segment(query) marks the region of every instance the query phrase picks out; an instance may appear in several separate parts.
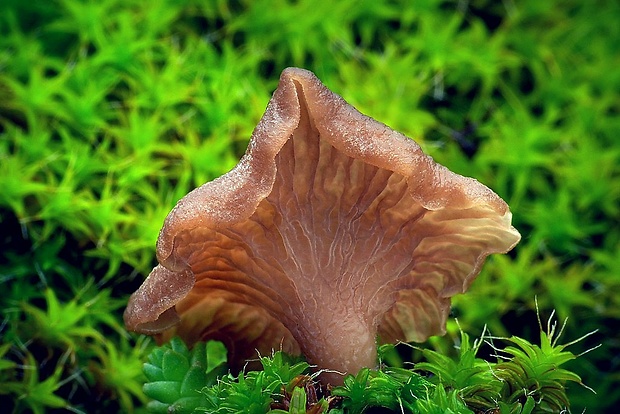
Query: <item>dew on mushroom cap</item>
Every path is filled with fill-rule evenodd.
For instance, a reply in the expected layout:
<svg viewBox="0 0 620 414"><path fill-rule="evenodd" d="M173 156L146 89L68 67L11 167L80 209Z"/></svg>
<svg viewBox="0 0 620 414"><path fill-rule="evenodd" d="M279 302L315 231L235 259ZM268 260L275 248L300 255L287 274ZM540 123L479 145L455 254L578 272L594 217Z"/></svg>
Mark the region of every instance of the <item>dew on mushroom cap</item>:
<svg viewBox="0 0 620 414"><path fill-rule="evenodd" d="M231 172L192 191L177 204L165 221L156 246L159 264L131 297L124 316L128 329L158 336L161 342L177 334L190 344L199 340L214 339L225 341L234 364L275 349L304 354L310 363L328 371L320 379L336 385L342 383L342 373L355 373L361 368L376 365L376 337L385 342L426 340L429 336L443 334L452 296L465 291L477 275L487 254L508 252L519 240L520 235L511 225L511 214L504 200L476 180L455 174L426 156L413 140L362 114L324 86L310 71L290 67L281 74L280 83L253 134L246 154Z"/></svg>

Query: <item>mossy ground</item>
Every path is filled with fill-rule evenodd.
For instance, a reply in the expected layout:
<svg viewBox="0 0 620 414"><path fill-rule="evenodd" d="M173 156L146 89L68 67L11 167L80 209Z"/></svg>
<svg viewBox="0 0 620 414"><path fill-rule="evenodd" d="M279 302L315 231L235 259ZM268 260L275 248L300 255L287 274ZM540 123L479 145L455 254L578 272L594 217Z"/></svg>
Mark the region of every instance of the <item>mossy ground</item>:
<svg viewBox="0 0 620 414"><path fill-rule="evenodd" d="M453 312L463 330L476 337L486 325L495 336L517 335L538 343L535 298L545 318L555 308L561 320L567 317L566 342L597 329L597 333L571 348L577 354L601 343L602 347L568 364L598 395L574 384L568 390L573 412L601 412L620 403L620 338L615 328L620 320L620 95L620 5L615 1L549 0L497 1L485 0L363 1L315 2L310 1L138 0L74 0L32 1L4 0L0 5L0 280L4 289L0 299L0 405L16 412L50 412L54 409L82 412L142 411L147 400L142 390L142 365L153 343L125 333L120 316L126 300L154 264L154 244L163 219L175 202L192 188L229 170L240 157L284 66L300 66L314 71L327 85L365 113L416 139L437 161L459 173L477 178L507 200L524 239L511 255L492 257L468 294L455 298ZM420 345L450 356L461 333L453 320L445 336ZM399 355L413 362L423 359L423 352L406 348Z"/></svg>

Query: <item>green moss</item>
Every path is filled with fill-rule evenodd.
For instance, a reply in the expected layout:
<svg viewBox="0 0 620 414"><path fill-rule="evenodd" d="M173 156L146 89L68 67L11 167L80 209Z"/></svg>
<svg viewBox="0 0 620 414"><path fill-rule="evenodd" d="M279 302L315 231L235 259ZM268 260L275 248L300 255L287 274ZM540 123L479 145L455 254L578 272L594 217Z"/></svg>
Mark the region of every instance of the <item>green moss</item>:
<svg viewBox="0 0 620 414"><path fill-rule="evenodd" d="M323 387L317 379L320 372L312 371L310 365L279 352L267 357L261 357L262 370L223 375L218 351L223 344L214 342L199 342L190 353L179 338L173 338L169 344L152 351L143 369L149 380L144 387L145 393L154 400L147 406L152 413L168 412L183 413L201 412L236 413L298 413L361 414L373 409L382 412L418 414L443 413L459 413L466 414L500 412L505 414L558 413L568 409L567 384L574 383L584 386L578 374L561 367L566 363L577 358L567 347L577 344L582 338L564 345L558 344L564 325L557 332L557 321L550 319L545 329L540 323L540 346L518 337L500 338L485 335L471 343L467 334L462 331L458 357L454 359L429 349L421 349L425 361L417 363L414 370L384 366L377 370L365 368L355 375L346 375L340 387ZM490 343L496 354L486 360L477 356L484 341ZM494 345L492 341L508 343L502 347ZM213 374L219 372L219 379Z"/></svg>
<svg viewBox="0 0 620 414"><path fill-rule="evenodd" d="M477 178L508 200L524 239L510 256L492 257L468 294L454 299L454 311L463 330L473 334L487 326L494 335L538 341L535 298L545 314L555 308L562 319L568 317L566 336L576 338L598 329L598 333L573 346L576 355L601 342L601 348L566 364L605 399L577 386L567 390L573 411L602 411L619 403L618 334L613 329L620 318L618 257L620 242L620 109L619 105L620 7L615 1L541 1L499 2L487 0L364 1L342 0L335 5L304 0L218 1L56 0L49 2L6 0L0 6L0 280L5 289L0 298L0 374L1 404L16 412L49 410L60 405L78 412L140 411L145 404L140 367L150 346L141 339L129 338L122 328L122 305L154 264L154 244L163 219L176 201L191 189L229 170L240 157L284 66L302 66L315 72L325 83L365 113L416 139L437 161L462 174ZM452 321L444 338L433 338L421 347L455 359L460 330ZM389 361L420 361L423 351L402 348ZM450 402L453 394L437 392L437 399Z"/></svg>

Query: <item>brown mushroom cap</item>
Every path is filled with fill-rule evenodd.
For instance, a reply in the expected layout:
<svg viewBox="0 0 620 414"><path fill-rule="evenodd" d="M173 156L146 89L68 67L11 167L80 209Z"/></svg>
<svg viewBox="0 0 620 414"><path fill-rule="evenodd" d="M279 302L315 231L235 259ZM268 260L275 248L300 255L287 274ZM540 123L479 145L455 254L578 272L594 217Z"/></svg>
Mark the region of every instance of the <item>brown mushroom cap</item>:
<svg viewBox="0 0 620 414"><path fill-rule="evenodd" d="M520 235L511 225L511 213L503 200L476 180L458 175L431 160L413 140L362 114L326 88L310 71L294 68L286 69L262 119L253 133L247 152L231 172L198 188L180 200L165 221L156 246L159 264L131 297L124 316L127 328L149 334L159 333L161 341L178 334L189 343L214 337L227 343L232 361L242 361L259 351L267 355L273 348L306 355L308 361L322 369L353 373L376 362L376 336L385 342L422 341L433 335L443 334L452 296L468 289L488 254L508 252L520 239ZM336 385L343 377L329 373L322 378Z"/></svg>

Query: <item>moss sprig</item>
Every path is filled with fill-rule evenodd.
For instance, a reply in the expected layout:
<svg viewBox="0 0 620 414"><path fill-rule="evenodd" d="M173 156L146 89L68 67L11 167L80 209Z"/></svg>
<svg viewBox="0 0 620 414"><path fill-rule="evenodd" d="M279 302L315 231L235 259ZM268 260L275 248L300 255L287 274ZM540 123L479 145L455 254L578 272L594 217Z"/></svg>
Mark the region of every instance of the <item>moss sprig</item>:
<svg viewBox="0 0 620 414"><path fill-rule="evenodd" d="M494 367L494 373L502 382L501 401L514 409L516 407L527 407L532 405L531 399L535 402L532 412L561 412L569 408L570 402L567 393L567 384L571 382L578 384L590 391L595 391L583 383L579 375L560 366L579 357L565 348L590 336L593 332L566 344L557 344L566 324L566 319L559 331L555 331L558 325L551 314L545 330L542 325L539 317L540 333L540 345L536 345L516 336L501 339L511 344L501 350L497 348L497 355L500 360Z"/></svg>
<svg viewBox="0 0 620 414"><path fill-rule="evenodd" d="M276 351L271 357L259 357L263 371L241 372L236 376L230 373L220 379L215 386L205 388L201 391L207 398L207 403L203 412L263 414L274 408L278 412L297 412L302 410L302 406L315 413L322 413L327 404L325 400L319 397L314 386L318 384L309 376L310 366L306 361ZM296 389L303 388L303 392Z"/></svg>

